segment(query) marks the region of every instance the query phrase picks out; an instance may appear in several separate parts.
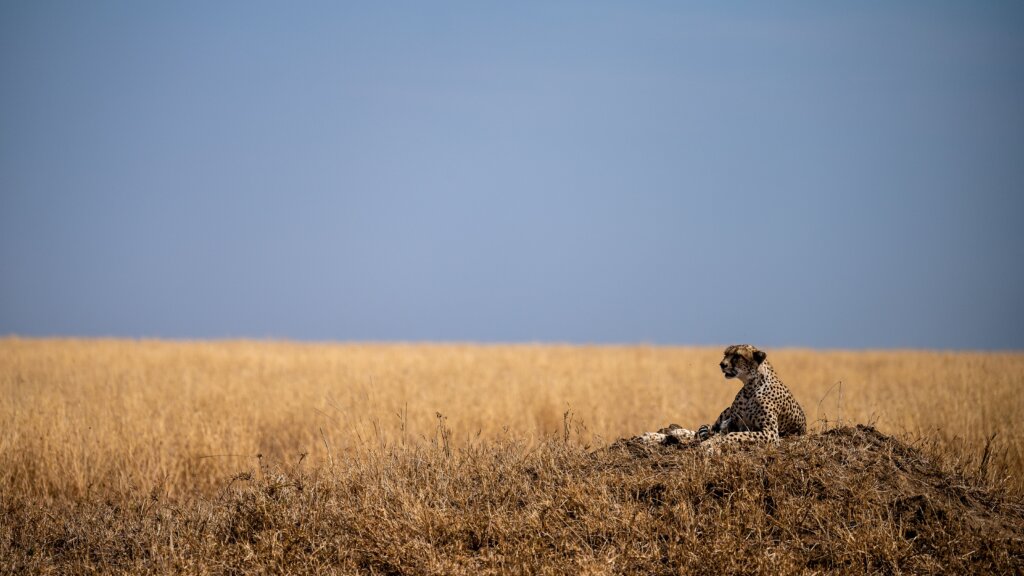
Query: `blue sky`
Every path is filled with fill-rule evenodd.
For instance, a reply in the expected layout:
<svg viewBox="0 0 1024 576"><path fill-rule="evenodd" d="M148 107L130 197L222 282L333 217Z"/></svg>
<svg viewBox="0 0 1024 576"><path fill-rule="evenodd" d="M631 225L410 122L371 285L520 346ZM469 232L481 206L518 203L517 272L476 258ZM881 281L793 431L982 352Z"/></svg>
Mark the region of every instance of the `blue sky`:
<svg viewBox="0 0 1024 576"><path fill-rule="evenodd" d="M582 2L500 3L22 2L0 1L0 334L133 337L700 344L747 342L768 346L1024 349L1024 8L1017 2L700 3Z"/></svg>

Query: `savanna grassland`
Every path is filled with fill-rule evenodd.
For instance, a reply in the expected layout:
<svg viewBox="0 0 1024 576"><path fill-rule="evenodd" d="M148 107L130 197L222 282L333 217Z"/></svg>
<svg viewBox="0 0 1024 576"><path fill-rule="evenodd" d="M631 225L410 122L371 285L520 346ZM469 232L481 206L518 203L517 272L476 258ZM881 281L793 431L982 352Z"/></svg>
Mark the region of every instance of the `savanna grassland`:
<svg viewBox="0 0 1024 576"><path fill-rule="evenodd" d="M199 343L108 340L0 340L0 569L9 573L553 573L699 573L1024 571L1024 432L1019 424L1023 411L1024 353L768 350L769 359L807 412L811 435L770 447L710 457L685 446L652 449L628 444L609 448L616 440L675 423L691 428L713 421L739 389L717 370L722 349L654 347L303 344L256 342Z"/></svg>

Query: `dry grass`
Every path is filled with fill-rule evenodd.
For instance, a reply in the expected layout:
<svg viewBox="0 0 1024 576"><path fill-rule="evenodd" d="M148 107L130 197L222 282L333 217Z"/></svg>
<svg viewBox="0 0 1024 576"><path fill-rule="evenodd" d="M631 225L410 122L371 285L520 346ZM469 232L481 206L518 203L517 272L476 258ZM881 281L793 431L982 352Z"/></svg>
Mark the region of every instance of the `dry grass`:
<svg viewBox="0 0 1024 576"><path fill-rule="evenodd" d="M688 427L712 421L737 390L718 373L719 348L407 345L310 345L242 342L204 343L0 339L0 571L249 573L256 572L476 573L485 572L620 573L844 571L1022 570L1023 439L1017 423L1024 407L1018 391L1024 379L1024 354L768 350L779 373L804 406L816 435L773 449L709 459L684 449L657 452L595 451L613 440L676 422ZM872 422L880 431L922 444L920 451L872 431L834 427L837 422Z"/></svg>

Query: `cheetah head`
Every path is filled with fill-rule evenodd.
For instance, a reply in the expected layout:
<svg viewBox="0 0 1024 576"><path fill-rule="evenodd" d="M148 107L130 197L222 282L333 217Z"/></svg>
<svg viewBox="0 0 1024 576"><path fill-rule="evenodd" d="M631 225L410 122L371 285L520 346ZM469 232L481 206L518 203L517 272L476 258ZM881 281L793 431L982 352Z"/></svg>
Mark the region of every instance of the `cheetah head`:
<svg viewBox="0 0 1024 576"><path fill-rule="evenodd" d="M723 359L720 363L720 367L727 379L739 378L745 382L756 375L758 368L766 359L766 353L750 345L743 344L730 346L725 349Z"/></svg>

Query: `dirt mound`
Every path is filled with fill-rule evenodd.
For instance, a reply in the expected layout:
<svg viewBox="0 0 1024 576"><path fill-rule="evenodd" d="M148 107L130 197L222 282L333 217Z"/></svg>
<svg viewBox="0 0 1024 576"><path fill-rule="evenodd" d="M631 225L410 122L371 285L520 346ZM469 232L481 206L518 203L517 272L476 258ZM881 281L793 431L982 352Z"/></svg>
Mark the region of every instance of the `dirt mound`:
<svg viewBox="0 0 1024 576"><path fill-rule="evenodd" d="M561 439L535 445L510 441L483 443L456 451L445 446L393 447L328 468L266 467L234 478L219 495L163 502L156 493L139 493L45 506L14 495L0 495L0 572L315 573L456 574L504 573L589 574L667 574L690 573L747 574L880 572L891 573L1019 573L1024 571L1024 507L1019 496L955 466L953 455L910 445L863 425L783 441L779 448L747 450L710 457L683 444L652 447L625 442L597 452Z"/></svg>
<svg viewBox="0 0 1024 576"><path fill-rule="evenodd" d="M693 466L694 453L700 452L697 443L678 442L652 446L632 439L617 442L610 452L620 452L613 465L631 468L634 461L646 461L653 470L687 470L686 496L696 509L710 501L730 500L727 507L775 536L771 540L793 555L794 565L816 570L827 569L907 570L917 573L967 571L1017 571L1024 569L1024 507L1021 499L991 485L977 475L946 465L947 455L914 447L867 425L831 429L823 433L785 440L776 450L751 449L717 457L703 456L704 466ZM736 521L729 519L727 539L735 535ZM700 469L704 484L688 472ZM652 491L665 494L664 486L656 485Z"/></svg>

